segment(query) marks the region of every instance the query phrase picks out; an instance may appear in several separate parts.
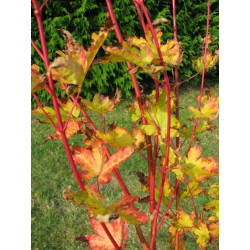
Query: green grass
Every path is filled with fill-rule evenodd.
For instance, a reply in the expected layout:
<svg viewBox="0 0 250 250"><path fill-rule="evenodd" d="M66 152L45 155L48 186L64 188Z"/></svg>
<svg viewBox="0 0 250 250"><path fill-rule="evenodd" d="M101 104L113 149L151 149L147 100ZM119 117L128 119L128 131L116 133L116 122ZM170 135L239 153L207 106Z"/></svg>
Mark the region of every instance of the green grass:
<svg viewBox="0 0 250 250"><path fill-rule="evenodd" d="M32 249L88 249L84 243L73 241L74 238L80 236L92 233L87 216L86 212L83 208L75 206L70 202L63 200L62 195L62 190L72 184L72 191L79 191L78 186L66 157L62 141L58 140L51 140L44 144L42 144L49 134L54 133L52 126L39 124L36 117L32 117L32 181L32 208L31 212L32 240ZM131 171L147 171L147 161L138 154L135 154L125 162L121 164L119 170L131 194L136 196L143 197L147 195L141 191L138 179ZM202 155L206 157L213 156L218 160L219 155L218 134L218 120L214 122L217 128L214 132L206 132L198 137L201 141ZM196 108L198 103L196 98L199 94L199 88L187 87L180 90L180 112L181 122L185 122L190 113L185 108L192 105ZM131 127L131 121L126 108L130 101L124 100L116 107L112 113L108 113L106 118L107 126L110 122L114 121L121 126L130 129ZM115 178L107 185L101 186L101 190L108 204L123 197L123 194ZM128 235L127 241L127 249L142 249L133 226L129 226L127 231ZM165 222L157 235L157 249L167 249L167 230L168 226ZM189 250L199 249L193 237L190 234L185 246ZM205 196L201 196L196 200L198 211L201 209L202 204L209 199ZM81 136L77 136L69 140L69 145L77 145L81 143ZM99 117L91 112L88 112L98 128L99 124ZM147 240L149 240L149 230L150 226L141 226ZM148 212L149 204L138 204L139 208ZM192 204L190 198L187 204L187 211L192 211ZM218 88L211 88L211 91L218 95ZM207 249L213 249L210 245ZM163 206L161 212L165 211ZM187 144L183 147L187 148ZM172 181L174 184L174 177Z"/></svg>

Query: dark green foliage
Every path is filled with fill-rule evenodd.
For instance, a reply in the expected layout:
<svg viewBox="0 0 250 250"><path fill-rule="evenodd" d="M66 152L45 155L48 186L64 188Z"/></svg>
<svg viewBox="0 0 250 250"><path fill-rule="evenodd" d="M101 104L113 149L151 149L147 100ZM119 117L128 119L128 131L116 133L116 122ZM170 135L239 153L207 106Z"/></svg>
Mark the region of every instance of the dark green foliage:
<svg viewBox="0 0 250 250"><path fill-rule="evenodd" d="M77 0L73 1L57 0L47 2L43 10L43 21L49 56L51 63L56 56L55 51L64 49L64 41L61 34L57 29L62 28L67 30L72 33L75 39L87 49L89 45L92 32L97 32L104 23L106 7L105 1L91 0ZM199 0L178 0L176 4L178 40L183 43L182 50L185 51L182 64L179 67L179 75L180 81L192 76L195 72L192 68L192 58L195 56L201 56L201 39L205 37L206 31L206 23L207 1ZM88 98L92 98L97 91L107 95L113 95L115 91L116 85L122 91L122 95L126 97L133 95L132 84L130 76L126 74L127 67L125 63L114 64L109 63L104 65L94 65L91 71L88 73L83 86L82 95ZM141 25L134 6L132 0L122 0L118 1L113 1L114 12L123 35L128 34L130 35L143 36ZM170 24L166 26L162 25L164 44L167 39L173 39L172 24L172 1L162 0L144 0L145 4L152 20L153 21L161 17L164 17L170 20ZM212 47L213 51L218 46L219 28L219 7L218 0L211 0L210 31L213 39L217 37ZM139 81L146 91L151 91L154 85L153 80L145 74L139 73L137 77ZM39 47L40 42L36 21L32 9L32 38ZM32 62L38 64L44 72L44 65L34 49L32 48L31 52ZM205 75L207 80L218 78L218 66L216 70L212 70ZM49 95L41 90L38 94L40 100L44 103L50 101ZM108 44L112 44L117 42L115 32L112 32L106 42ZM191 81L191 84L200 82L200 77ZM105 53L101 50L97 56L100 57ZM171 82L171 72L169 72L170 80ZM44 1L38 1L39 5Z"/></svg>

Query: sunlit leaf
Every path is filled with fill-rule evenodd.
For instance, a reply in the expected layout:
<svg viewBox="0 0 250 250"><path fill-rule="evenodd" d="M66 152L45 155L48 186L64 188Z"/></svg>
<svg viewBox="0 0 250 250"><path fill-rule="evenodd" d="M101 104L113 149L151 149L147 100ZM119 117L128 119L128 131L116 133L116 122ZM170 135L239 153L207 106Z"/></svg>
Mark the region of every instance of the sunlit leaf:
<svg viewBox="0 0 250 250"><path fill-rule="evenodd" d="M209 196L213 199L219 199L219 186L218 184L215 184L211 185L208 192Z"/></svg>
<svg viewBox="0 0 250 250"><path fill-rule="evenodd" d="M168 248L171 249L175 249L176 245L176 233L177 231L175 227L174 226L170 226L168 230L169 231L169 235L167 243L168 244ZM186 248L184 247L186 242L187 238L185 234L184 235L179 232L179 233L178 250L185 250Z"/></svg>
<svg viewBox="0 0 250 250"><path fill-rule="evenodd" d="M105 97L99 93L95 94L95 95L92 102L86 99L82 99L82 103L84 104L85 109L90 110L91 110L100 114L104 114L109 111L112 111L114 107L114 105L120 101L120 91L117 90L115 95L113 99L110 100L108 96L106 97Z"/></svg>
<svg viewBox="0 0 250 250"><path fill-rule="evenodd" d="M190 182L189 185L189 187L193 196L195 196L199 195L199 194L204 192L205 191L201 188L198 187L200 186L199 183L195 182ZM186 190L181 190L180 193L180 198L182 198L191 197L190 192L187 186Z"/></svg>
<svg viewBox="0 0 250 250"><path fill-rule="evenodd" d="M204 204L204 208L207 212L207 210L212 210L215 214L218 219L219 219L219 200L213 200L209 202Z"/></svg>
<svg viewBox="0 0 250 250"><path fill-rule="evenodd" d="M54 61L50 66L49 73L52 74L52 78L57 81L61 83L70 84L81 86L92 63L99 49L108 36L109 32L113 27L112 23L110 21L109 17L108 17L105 24L105 27L101 28L98 34L94 33L91 36L92 41L90 46L86 52L83 46L78 44L76 40L73 38L72 34L65 30L61 29L65 40L65 51L57 53L62 57L57 57Z"/></svg>
<svg viewBox="0 0 250 250"><path fill-rule="evenodd" d="M104 222L104 220L108 220L109 222L114 219L114 215L116 215L115 218L121 217L129 223L134 224L146 223L147 219L146 213L138 212L138 207L137 209L134 205L135 202L138 202L138 197L132 196L125 196L120 200L114 203L109 206L107 206L105 201L103 197L97 190L95 186L89 185L85 185L85 190L78 193L78 194L71 192L67 193L67 199L79 206L82 206L91 211L95 217L95 219Z"/></svg>
<svg viewBox="0 0 250 250"><path fill-rule="evenodd" d="M116 249L108 237L106 233L100 223L90 216L89 220L92 228L96 234L86 235L85 236L76 238L75 240L79 240L87 243L90 249L101 250L114 250ZM112 223L105 223L109 231L113 237L118 246L122 249L123 249L127 246L126 245L125 241L127 237L126 228L127 230L127 222L122 219L123 218L118 218Z"/></svg>
<svg viewBox="0 0 250 250"><path fill-rule="evenodd" d="M202 221L198 219L198 228L196 228L196 227L192 229L193 233L197 236L197 243L199 246L200 247L206 247L207 245L206 243L209 238L209 232L206 224L202 223Z"/></svg>
<svg viewBox="0 0 250 250"><path fill-rule="evenodd" d="M146 72L154 74L163 69L161 66L155 66L160 64L159 56L148 25L146 27L146 39L142 38L143 37L138 38L134 36L127 36L125 41L121 43L114 45L104 45L103 48L110 55L98 60L97 59L97 63L106 63L110 61L114 62L128 61L138 66L134 68L133 73L141 69ZM155 30L157 38L162 54L164 62L167 66L172 66L180 64L182 60L183 54L180 49L181 43L175 40L167 40L167 44L161 44L162 31L155 23Z"/></svg>
<svg viewBox="0 0 250 250"><path fill-rule="evenodd" d="M120 149L130 146L135 145L136 148L143 148L144 146L145 137L144 136L139 129L135 128L134 127L131 134L128 130L127 130L116 125L109 133L100 132L96 135L105 141L110 147Z"/></svg>
<svg viewBox="0 0 250 250"><path fill-rule="evenodd" d="M202 121L202 122L198 124L196 128L194 136L195 135L197 135L202 133L206 131L211 131L215 129L215 127L211 125L208 121ZM191 137L193 130L193 126L187 127L188 126L183 126L181 129L181 136L185 137L186 138L191 138Z"/></svg>
<svg viewBox="0 0 250 250"><path fill-rule="evenodd" d="M219 98L217 97L213 97L204 102L204 104L201 108L200 111L197 109L193 107L189 107L188 110L192 112L192 115L188 118L191 119L195 119L193 120L199 119L203 119L207 118L211 120L212 120L217 117L217 115L219 111Z"/></svg>
<svg viewBox="0 0 250 250"><path fill-rule="evenodd" d="M178 209L177 214L178 219L174 218L173 219L175 223L174 224L174 225L178 232L179 231L180 231L184 229L188 229L194 227L194 223L190 216L191 215L189 215L183 211Z"/></svg>
<svg viewBox="0 0 250 250"><path fill-rule="evenodd" d="M41 74L39 71L39 66L35 64L33 64L31 68L32 69L31 76L31 93L34 93L39 90L46 88L45 75Z"/></svg>
<svg viewBox="0 0 250 250"><path fill-rule="evenodd" d="M207 51L205 65L205 71L209 71L210 69L214 68L217 63L219 59L219 50L217 50L216 49L214 57L212 54L212 51ZM203 61L202 57L196 57L192 59L192 65L195 70L199 73L201 73L203 68Z"/></svg>
<svg viewBox="0 0 250 250"><path fill-rule="evenodd" d="M202 157L201 159L200 157L201 153L201 149L199 143L192 148L190 150L187 157L185 157L185 161L183 165L182 171L188 175L192 181L197 182L204 182L206 178L208 178L214 176L218 176L219 172L219 168L218 163L214 157L206 158Z"/></svg>
<svg viewBox="0 0 250 250"><path fill-rule="evenodd" d="M114 169L119 167L120 163L124 161L132 155L135 149L131 146L127 147L123 150L116 151L108 160L106 154L106 150L104 146L104 142L100 139L96 138L94 142L87 147L73 146L71 150L72 150L73 157L75 164L79 164L79 166L83 169L80 173L82 179L87 180L97 176L99 184L105 184L110 181L112 177L109 173L111 173Z"/></svg>

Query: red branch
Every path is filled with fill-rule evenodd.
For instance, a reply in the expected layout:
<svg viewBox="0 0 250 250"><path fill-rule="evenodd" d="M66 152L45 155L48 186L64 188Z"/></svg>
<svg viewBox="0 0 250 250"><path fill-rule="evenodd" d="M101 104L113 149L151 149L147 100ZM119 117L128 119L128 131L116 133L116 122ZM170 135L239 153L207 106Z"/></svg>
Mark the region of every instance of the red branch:
<svg viewBox="0 0 250 250"><path fill-rule="evenodd" d="M43 61L45 62L45 61L44 57L42 53L33 40L31 38L31 43L34 48L37 52Z"/></svg>
<svg viewBox="0 0 250 250"><path fill-rule="evenodd" d="M51 118L44 109L42 105L35 94L33 92L32 95L35 99L38 105L41 109L45 115L49 120L54 128L58 131L59 131L58 127L57 127Z"/></svg>
<svg viewBox="0 0 250 250"><path fill-rule="evenodd" d="M205 53L204 51L202 62L203 62L202 75L201 87L199 101L198 110L200 111L201 104L203 91L204 86L205 72L205 66L206 58L208 43L209 25L210 7L210 0L208 0L207 11L207 25L206 36L205 49ZM188 148L187 153L187 155L191 147L195 132L197 126L198 120L196 120L194 125L193 128L192 134Z"/></svg>
<svg viewBox="0 0 250 250"><path fill-rule="evenodd" d="M81 88L79 87L77 95L77 97L76 97L73 105L66 121L64 125L64 128L62 129L66 130L68 125L68 123L72 114L73 111L75 107L78 100L80 94Z"/></svg>
<svg viewBox="0 0 250 250"><path fill-rule="evenodd" d="M163 72L165 84L166 84L167 102L168 115L167 134L166 154L165 157L164 171L165 171L168 164L169 157L170 137L170 127L171 117L170 96L170 87L169 80L167 75L166 70L163 71ZM153 26L150 18L144 4L143 0L139 0L141 1L137 1L141 7L143 11L145 16L151 32L156 46L161 63L161 64L164 68L165 69L165 66L162 54L159 45ZM163 193L164 185L166 177L165 173L164 175L163 173L162 180L157 204L155 218L154 216L152 235L151 240L150 247L153 248L156 235L157 218L158 218L161 201Z"/></svg>

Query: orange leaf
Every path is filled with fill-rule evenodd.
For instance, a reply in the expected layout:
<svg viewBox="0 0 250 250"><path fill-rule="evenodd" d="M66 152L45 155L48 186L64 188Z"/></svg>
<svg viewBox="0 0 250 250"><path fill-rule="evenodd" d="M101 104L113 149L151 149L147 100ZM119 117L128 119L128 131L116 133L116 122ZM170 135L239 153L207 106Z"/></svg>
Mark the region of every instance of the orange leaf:
<svg viewBox="0 0 250 250"><path fill-rule="evenodd" d="M86 239L90 248L90 249L101 250L115 250L115 248L105 232L103 228L100 223L100 222L96 221L91 215L90 217L90 221L92 229L95 231L96 235L85 235L85 241ZM127 230L127 222L122 219L123 218L118 218L112 223L105 223L109 231L120 248L121 247L123 250L126 246L126 245L125 241L127 237L126 228Z"/></svg>
<svg viewBox="0 0 250 250"><path fill-rule="evenodd" d="M84 171L82 175L81 174L82 179L87 180L92 178L97 177L100 184L105 184L110 181L112 177L109 173L111 173L114 168L118 168L121 162L125 161L128 158L133 154L134 150L132 146L125 148L123 151L121 150L118 151L111 156L107 162L106 150L102 140L96 137L94 141L88 140L83 141L88 143L88 147L73 146L72 149L73 158L76 164L78 164Z"/></svg>

